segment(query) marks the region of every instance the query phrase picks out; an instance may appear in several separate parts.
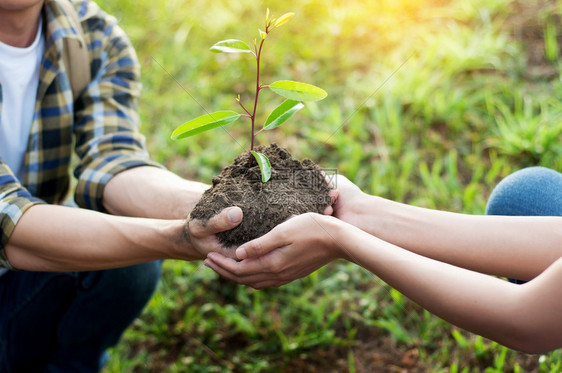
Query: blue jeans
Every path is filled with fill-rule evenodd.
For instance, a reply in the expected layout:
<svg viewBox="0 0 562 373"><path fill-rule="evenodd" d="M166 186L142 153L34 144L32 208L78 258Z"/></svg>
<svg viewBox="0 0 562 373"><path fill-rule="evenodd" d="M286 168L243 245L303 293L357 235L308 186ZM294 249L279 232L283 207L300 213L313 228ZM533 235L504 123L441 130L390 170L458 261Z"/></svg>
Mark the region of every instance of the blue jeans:
<svg viewBox="0 0 562 373"><path fill-rule="evenodd" d="M553 170L542 167L530 167L518 171L510 175L500 182L492 192L486 207L486 215L492 215L525 216L562 216L562 174ZM509 280L516 283L522 283L520 280Z"/></svg>
<svg viewBox="0 0 562 373"><path fill-rule="evenodd" d="M486 210L487 215L532 216L562 216L562 174L553 170L542 167L530 167L518 171L510 175L500 182L492 192L487 205Z"/></svg>
<svg viewBox="0 0 562 373"><path fill-rule="evenodd" d="M161 262L150 262L128 267L101 271L56 273L42 272L9 272L0 278L0 373L31 372L99 372L106 349L116 344L124 331L139 315L156 288L161 272Z"/></svg>

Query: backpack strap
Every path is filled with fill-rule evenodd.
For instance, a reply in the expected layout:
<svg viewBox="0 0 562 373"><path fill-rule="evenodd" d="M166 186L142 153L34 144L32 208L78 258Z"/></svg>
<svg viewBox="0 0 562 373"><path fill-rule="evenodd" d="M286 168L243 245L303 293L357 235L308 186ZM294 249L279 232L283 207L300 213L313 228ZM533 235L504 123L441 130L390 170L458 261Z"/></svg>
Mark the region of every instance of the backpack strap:
<svg viewBox="0 0 562 373"><path fill-rule="evenodd" d="M69 22L78 32L79 38L63 38L63 46L62 57L69 79L73 95L73 100L75 101L91 81L90 63L82 27L78 15L71 1L67 0L56 1L63 9L67 16Z"/></svg>

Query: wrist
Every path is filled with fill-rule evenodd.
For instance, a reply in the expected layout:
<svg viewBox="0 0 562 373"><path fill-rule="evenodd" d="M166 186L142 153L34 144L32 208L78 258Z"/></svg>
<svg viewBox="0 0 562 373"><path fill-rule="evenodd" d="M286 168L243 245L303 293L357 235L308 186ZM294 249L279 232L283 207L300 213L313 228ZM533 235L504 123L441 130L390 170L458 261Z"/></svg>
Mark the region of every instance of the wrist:
<svg viewBox="0 0 562 373"><path fill-rule="evenodd" d="M350 224L338 219L330 217L326 217L328 221L325 227L327 235L325 235L326 239L325 245L328 249L332 260L341 259L350 260L348 247L349 241L348 234L350 229L355 229Z"/></svg>
<svg viewBox="0 0 562 373"><path fill-rule="evenodd" d="M193 245L189 231L188 221L184 220L173 220L169 229L168 235L170 244L169 254L167 256L171 259L186 260L190 261L195 260L202 259L202 256L195 249Z"/></svg>
<svg viewBox="0 0 562 373"><path fill-rule="evenodd" d="M380 197L372 196L362 192L360 192L352 198L354 199L347 200L344 205L340 207L336 206L336 212L334 215L341 220L365 231L370 232L374 229L374 225L376 221L377 207L380 203L379 201Z"/></svg>
<svg viewBox="0 0 562 373"><path fill-rule="evenodd" d="M338 243L337 252L337 258L346 260L347 261L358 264L357 257L359 255L359 251L362 244L367 239L373 236L356 226L337 220L338 225L334 228L333 233L335 239Z"/></svg>

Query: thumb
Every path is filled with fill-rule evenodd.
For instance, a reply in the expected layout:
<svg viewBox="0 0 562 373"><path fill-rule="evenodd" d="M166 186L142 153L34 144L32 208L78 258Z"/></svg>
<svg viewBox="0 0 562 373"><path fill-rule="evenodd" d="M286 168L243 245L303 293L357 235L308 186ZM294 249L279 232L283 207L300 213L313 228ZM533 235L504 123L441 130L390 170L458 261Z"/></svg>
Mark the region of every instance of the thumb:
<svg viewBox="0 0 562 373"><path fill-rule="evenodd" d="M244 259L249 258L260 257L272 251L278 247L285 246L279 243L273 236L274 232L270 232L265 235L253 240L246 243L239 247L236 251L236 255L238 259Z"/></svg>
<svg viewBox="0 0 562 373"><path fill-rule="evenodd" d="M246 243L239 247L236 251L236 255L238 259L254 258L263 256L274 250L285 246L289 244L292 236L288 234L295 225L295 216L293 215L286 221L274 227L271 231L260 237Z"/></svg>
<svg viewBox="0 0 562 373"><path fill-rule="evenodd" d="M198 223L189 225L191 233L196 236L201 236L215 234L236 227L242 220L243 214L241 208L234 206L223 209L219 214L214 216L206 222L206 224ZM195 223L198 220L194 220Z"/></svg>

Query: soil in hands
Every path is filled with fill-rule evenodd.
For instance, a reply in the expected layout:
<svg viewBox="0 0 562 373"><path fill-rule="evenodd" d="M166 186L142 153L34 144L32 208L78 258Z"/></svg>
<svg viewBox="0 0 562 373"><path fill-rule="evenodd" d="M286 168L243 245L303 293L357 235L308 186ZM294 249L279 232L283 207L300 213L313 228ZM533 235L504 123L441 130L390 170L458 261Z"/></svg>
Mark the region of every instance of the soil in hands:
<svg viewBox="0 0 562 373"><path fill-rule="evenodd" d="M272 175L269 181L262 183L260 171L257 163L249 151L244 152L236 158L232 164L223 169L220 174L212 179L212 187L207 190L191 213L191 218L206 221L228 206L239 206L243 211L243 219L240 225L231 230L217 234L220 243L225 247L237 247L244 243L261 236L292 216L308 212L322 213L330 203L330 187L320 167L308 159L301 161L294 159L287 150L273 144L269 146L258 146L255 150L266 155L270 161L272 168Z"/></svg>

